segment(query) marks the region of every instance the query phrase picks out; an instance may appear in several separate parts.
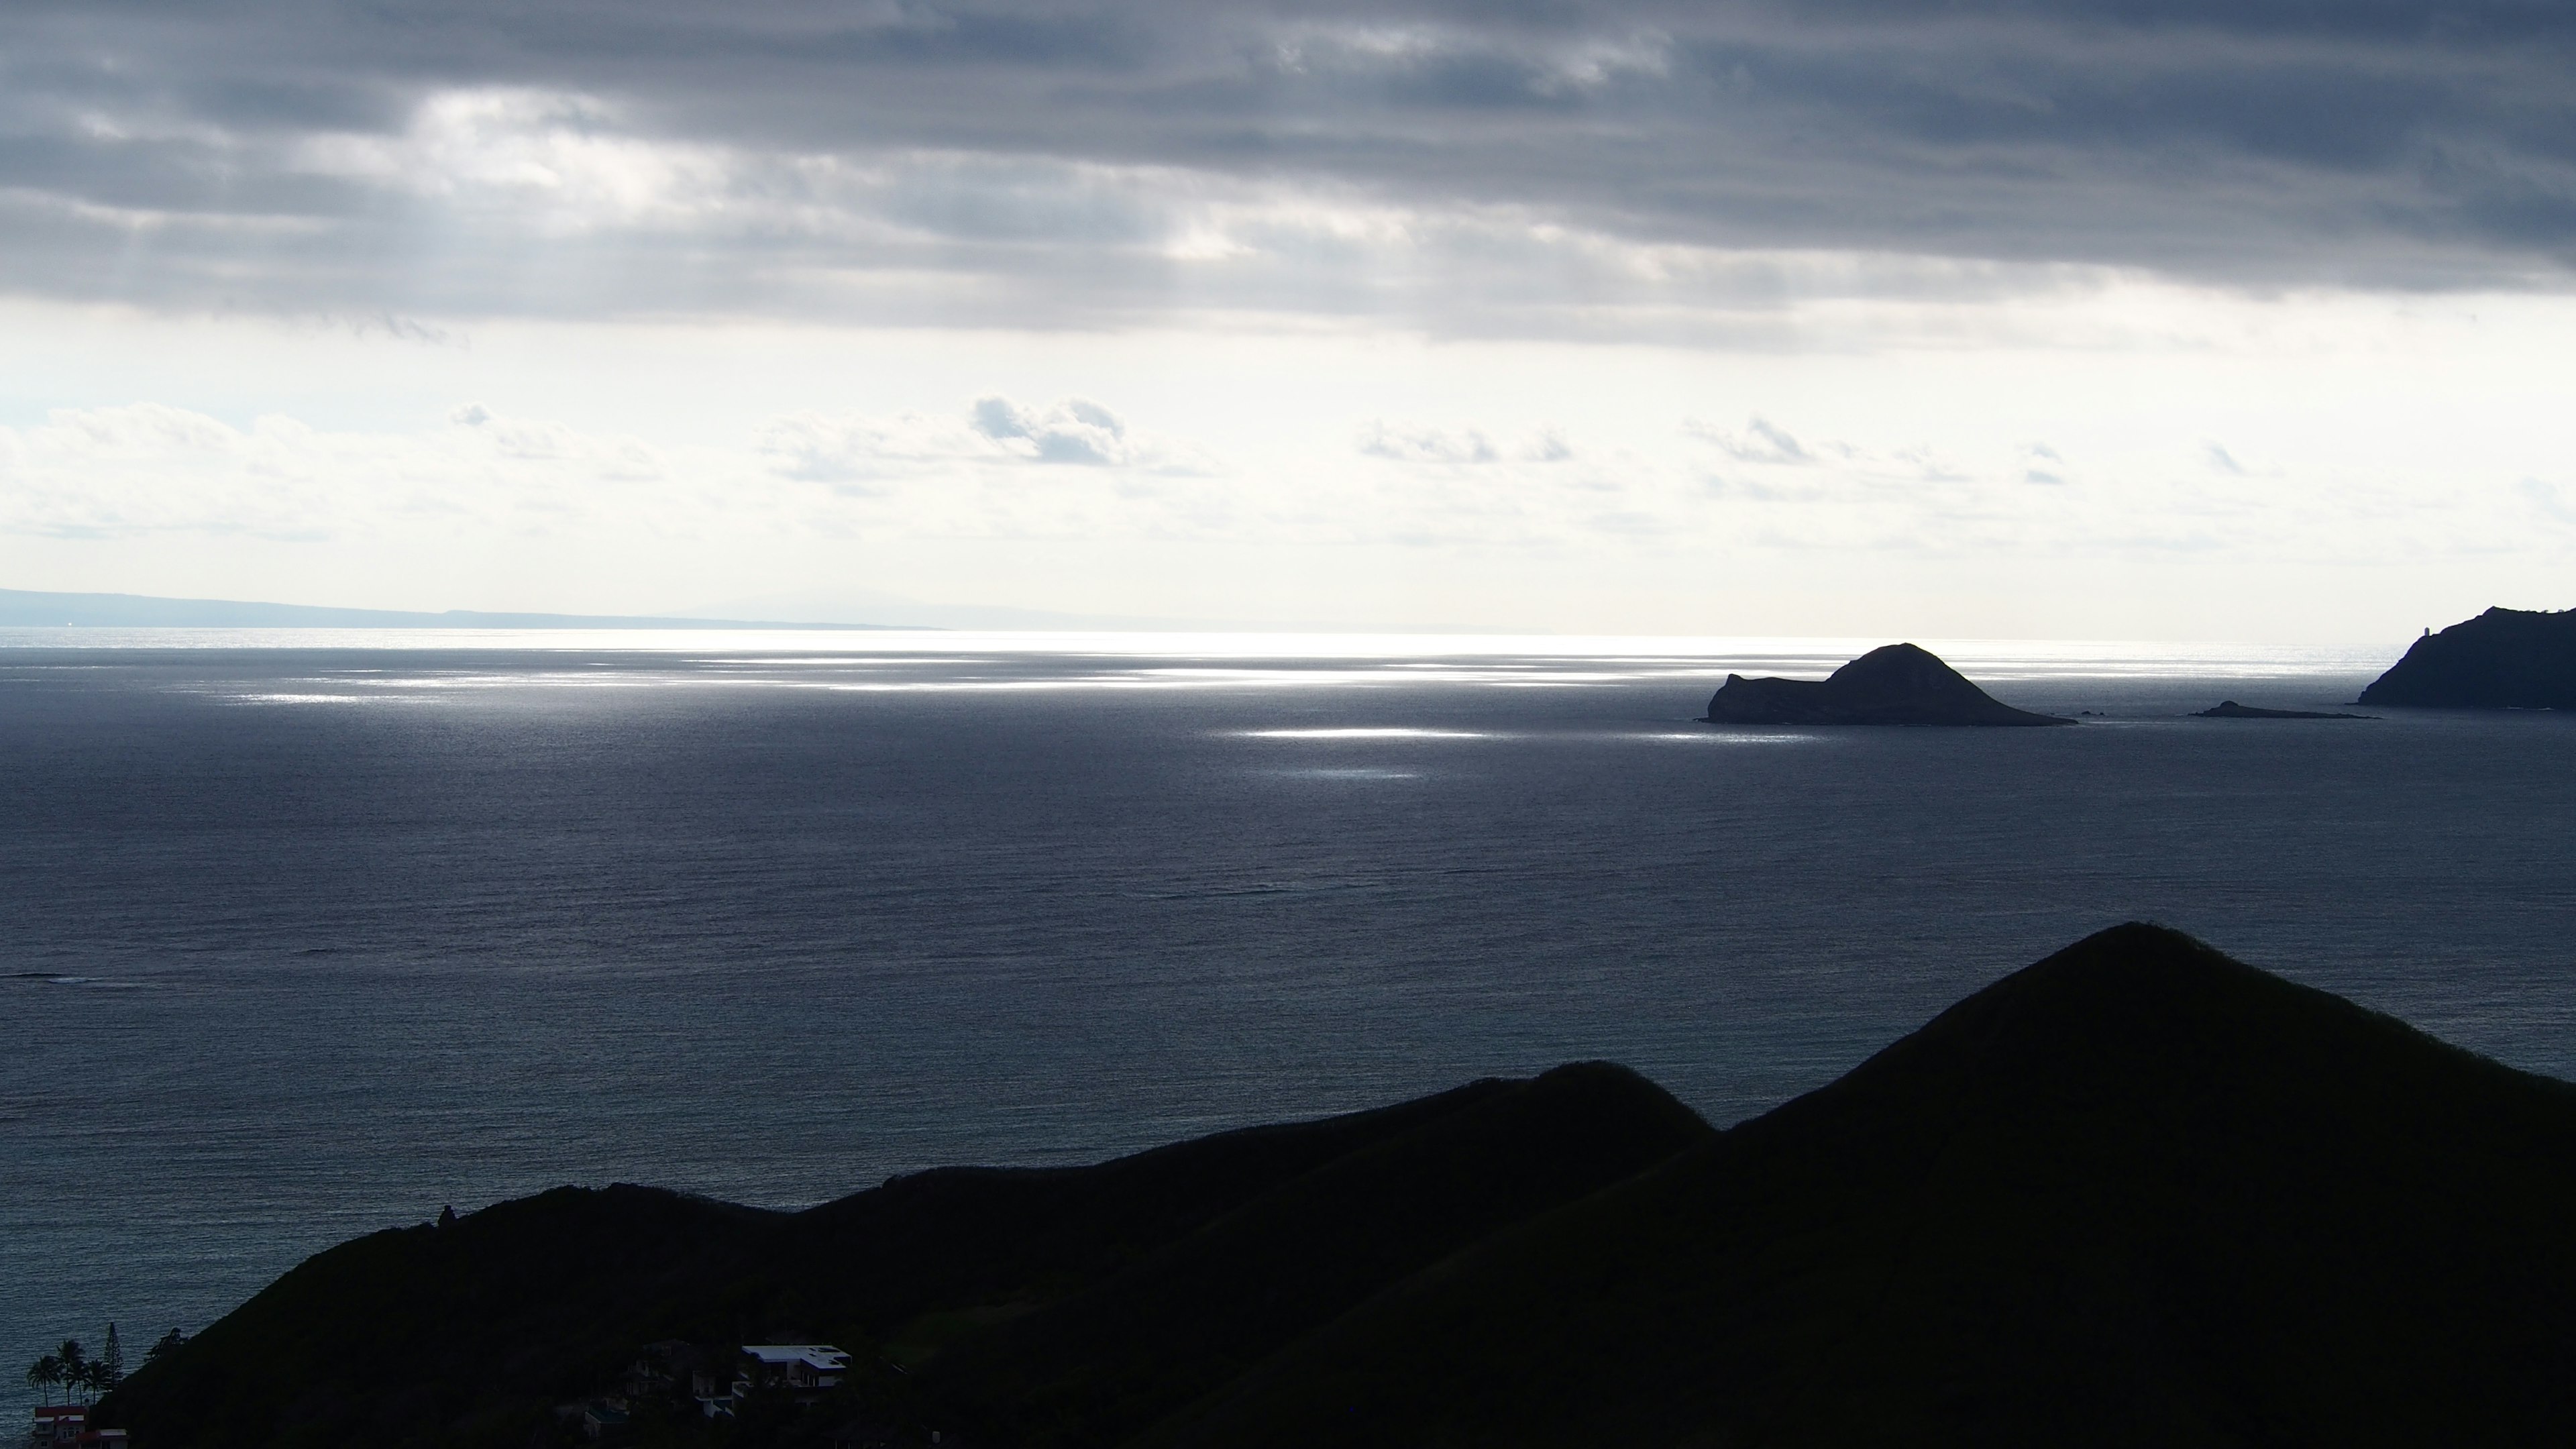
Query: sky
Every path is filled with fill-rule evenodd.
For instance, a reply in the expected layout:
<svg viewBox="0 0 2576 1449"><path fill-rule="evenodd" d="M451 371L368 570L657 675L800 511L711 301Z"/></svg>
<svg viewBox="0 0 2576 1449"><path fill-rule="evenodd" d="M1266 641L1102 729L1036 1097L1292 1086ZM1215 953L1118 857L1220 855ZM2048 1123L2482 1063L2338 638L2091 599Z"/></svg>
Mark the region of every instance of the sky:
<svg viewBox="0 0 2576 1449"><path fill-rule="evenodd" d="M937 605L1199 626L2375 643L2503 605L2569 607L2576 536L2576 8L2542 0L1805 0L1801 3L981 3L17 0L0 12L0 586L384 606L868 620Z"/></svg>

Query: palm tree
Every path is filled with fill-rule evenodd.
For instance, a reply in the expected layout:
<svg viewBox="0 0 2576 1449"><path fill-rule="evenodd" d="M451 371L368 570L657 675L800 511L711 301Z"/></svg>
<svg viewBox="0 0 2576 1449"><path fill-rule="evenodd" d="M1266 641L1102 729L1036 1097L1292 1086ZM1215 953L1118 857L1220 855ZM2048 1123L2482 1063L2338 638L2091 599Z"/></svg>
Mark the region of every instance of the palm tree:
<svg viewBox="0 0 2576 1449"><path fill-rule="evenodd" d="M62 1382L63 1364L55 1354L46 1354L37 1359L26 1372L26 1381L30 1386L39 1388L47 1405L51 1403L51 1388Z"/></svg>
<svg viewBox="0 0 2576 1449"><path fill-rule="evenodd" d="M60 1366L57 1381L66 1386L67 1399L72 1392L85 1390L87 1386L89 1361L82 1345L75 1339L67 1339L55 1350Z"/></svg>

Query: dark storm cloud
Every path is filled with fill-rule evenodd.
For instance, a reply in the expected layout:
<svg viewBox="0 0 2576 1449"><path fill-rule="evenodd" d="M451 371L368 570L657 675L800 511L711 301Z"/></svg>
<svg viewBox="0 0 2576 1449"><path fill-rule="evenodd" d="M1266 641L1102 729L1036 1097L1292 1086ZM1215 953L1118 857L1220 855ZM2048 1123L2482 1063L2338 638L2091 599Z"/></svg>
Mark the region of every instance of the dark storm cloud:
<svg viewBox="0 0 2576 1449"><path fill-rule="evenodd" d="M468 0L428 7L257 0L224 4L21 0L0 17L0 236L17 290L183 303L584 313L731 308L1076 323L1172 305L1534 318L1576 311L1632 321L1660 307L1761 296L1759 269L1621 261L1603 248L1837 249L2001 263L2107 263L2241 285L2558 283L2576 254L2576 6L2515 0L1816 0L1793 4L994 4ZM1393 233L1305 218L1281 196L1407 218Z"/></svg>

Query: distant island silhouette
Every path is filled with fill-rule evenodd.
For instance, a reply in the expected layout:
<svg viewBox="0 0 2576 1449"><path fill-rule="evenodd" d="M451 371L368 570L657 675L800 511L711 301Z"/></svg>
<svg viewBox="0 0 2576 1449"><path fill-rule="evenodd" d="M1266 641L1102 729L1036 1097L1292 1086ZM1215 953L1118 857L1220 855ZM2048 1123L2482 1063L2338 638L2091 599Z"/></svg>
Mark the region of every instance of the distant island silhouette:
<svg viewBox="0 0 2576 1449"><path fill-rule="evenodd" d="M1844 665L1822 682L1769 677L1749 678L1731 673L1709 703L1705 722L1746 725L2038 726L2075 724L2072 719L2023 711L1997 701L1930 652L1908 642L1877 648Z"/></svg>
<svg viewBox="0 0 2576 1449"><path fill-rule="evenodd" d="M310 1258L225 1318L134 1372L99 1408L142 1449L332 1443L577 1444L582 1417L656 1445L764 1446L1280 1447L1326 1444L2541 1444L2565 1438L2576 1327L2576 1086L2502 1067L2329 994L2266 974L2170 930L2135 923L2106 930L1978 991L1830 1085L1720 1132L1636 1073L1594 1062L1324 1120L1227 1132L1088 1167L922 1171L802 1212L763 1211L645 1187L568 1188L350 1241Z"/></svg>
<svg viewBox="0 0 2576 1449"><path fill-rule="evenodd" d="M2403 657L2362 692L2357 702L2364 705L2467 708L2576 709L2576 611L2526 611L2494 607L2473 619L2419 637Z"/></svg>
<svg viewBox="0 0 2576 1449"><path fill-rule="evenodd" d="M2285 710L2246 706L2231 699L2212 708L2196 712L2192 717L2203 718L2257 719L2371 719L2377 717L2349 713Z"/></svg>
<svg viewBox="0 0 2576 1449"><path fill-rule="evenodd" d="M542 630L735 630L866 631L882 626L677 617L593 615L455 610L432 612L342 608L240 601L93 593L55 593L0 589L0 627L407 629Z"/></svg>

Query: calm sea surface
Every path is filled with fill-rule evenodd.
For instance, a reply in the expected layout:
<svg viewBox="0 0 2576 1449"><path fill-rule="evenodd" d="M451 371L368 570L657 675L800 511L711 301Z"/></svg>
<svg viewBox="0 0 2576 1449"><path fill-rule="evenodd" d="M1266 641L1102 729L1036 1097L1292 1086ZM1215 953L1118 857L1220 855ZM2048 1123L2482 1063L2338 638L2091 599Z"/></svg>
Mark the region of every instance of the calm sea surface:
<svg viewBox="0 0 2576 1449"><path fill-rule="evenodd" d="M1692 722L1725 672L1819 674L1876 641L1612 641L1124 636L127 634L0 632L0 1351L9 1386L43 1345L117 1321L132 1353L170 1326L201 1327L308 1253L352 1235L569 1182L646 1181L759 1204L806 1205L932 1163L1086 1161L1231 1125L1333 1112L1582 1057L1627 1061L1723 1124L1827 1081L1959 996L2100 926L2151 917L2524 1068L2576 1077L2576 717L2396 711L2380 722L2223 722L2180 717L2224 698L2291 708L2341 703L2398 653L1928 642L2014 705L2092 716L2081 729L1727 731Z"/></svg>

